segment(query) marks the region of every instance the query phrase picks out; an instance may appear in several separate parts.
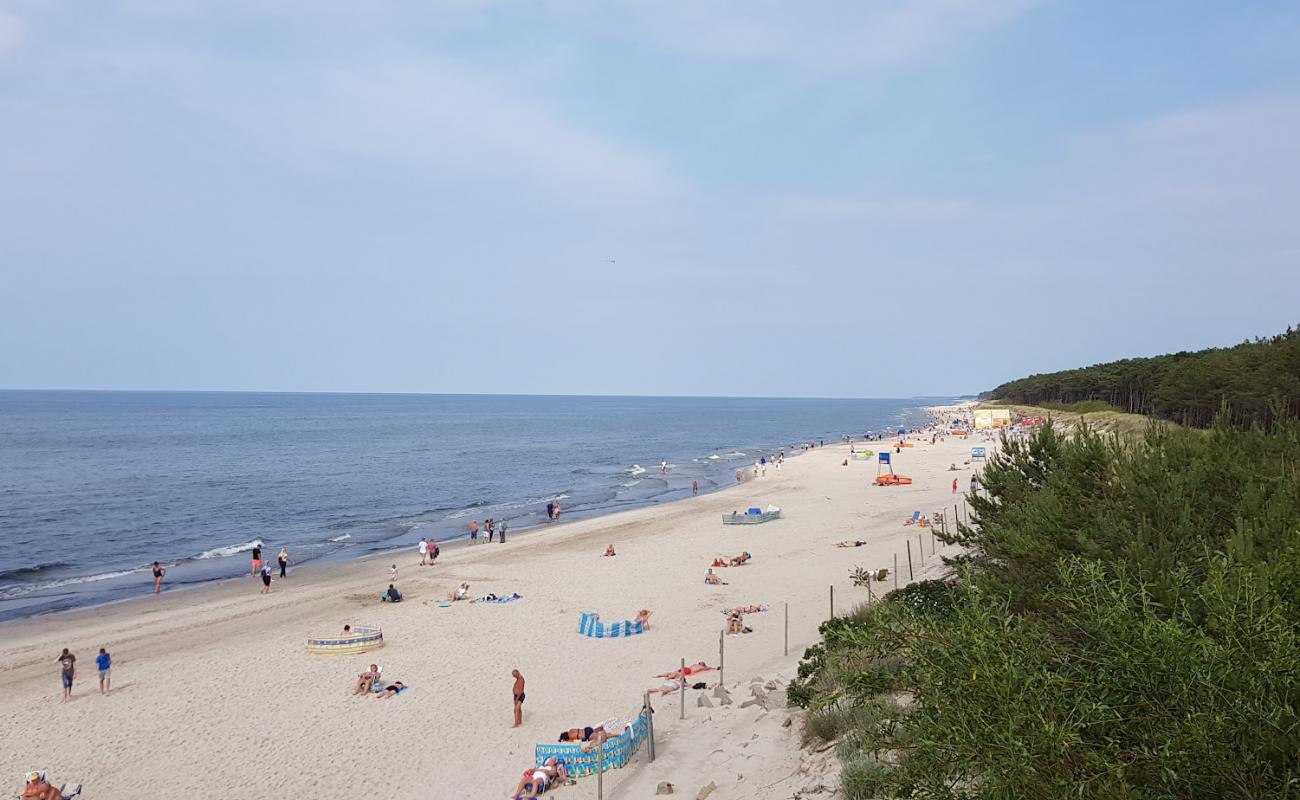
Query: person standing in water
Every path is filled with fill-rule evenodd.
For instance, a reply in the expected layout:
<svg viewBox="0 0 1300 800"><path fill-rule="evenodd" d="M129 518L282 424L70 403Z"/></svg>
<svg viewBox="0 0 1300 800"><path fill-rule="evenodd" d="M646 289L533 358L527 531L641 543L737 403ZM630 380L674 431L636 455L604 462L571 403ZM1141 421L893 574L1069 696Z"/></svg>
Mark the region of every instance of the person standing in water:
<svg viewBox="0 0 1300 800"><path fill-rule="evenodd" d="M260 571L263 588L260 592L264 594L269 593L270 586L272 581L272 569L269 563L263 564Z"/></svg>
<svg viewBox="0 0 1300 800"><path fill-rule="evenodd" d="M154 579L155 594L159 594L161 590L161 583L165 574L165 570L158 561L154 561L152 566L152 570Z"/></svg>
<svg viewBox="0 0 1300 800"><path fill-rule="evenodd" d="M697 496L699 491L699 487L698 480L693 480L692 487L693 496Z"/></svg>
<svg viewBox="0 0 1300 800"><path fill-rule="evenodd" d="M507 523L505 519L500 522L499 533L499 543L505 543L506 539Z"/></svg>
<svg viewBox="0 0 1300 800"><path fill-rule="evenodd" d="M287 552L287 548L282 547L278 555L278 563L280 571L280 577L283 578L287 577L287 565L289 562L289 557Z"/></svg>
<svg viewBox="0 0 1300 800"><path fill-rule="evenodd" d="M257 575L262 565L261 557L262 551L262 546L260 541L255 543L252 549L252 574Z"/></svg>

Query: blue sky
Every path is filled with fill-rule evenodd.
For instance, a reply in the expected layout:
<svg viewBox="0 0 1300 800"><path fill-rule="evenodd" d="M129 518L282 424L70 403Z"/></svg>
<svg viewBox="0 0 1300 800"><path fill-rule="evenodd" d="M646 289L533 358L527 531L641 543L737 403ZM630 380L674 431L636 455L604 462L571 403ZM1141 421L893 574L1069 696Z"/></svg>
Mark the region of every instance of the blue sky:
<svg viewBox="0 0 1300 800"><path fill-rule="evenodd" d="M0 387L868 396L971 393L1020 375L1123 357L1237 342L1300 322L1300 6L1290 3L976 1L720 2L224 0L0 0Z"/></svg>

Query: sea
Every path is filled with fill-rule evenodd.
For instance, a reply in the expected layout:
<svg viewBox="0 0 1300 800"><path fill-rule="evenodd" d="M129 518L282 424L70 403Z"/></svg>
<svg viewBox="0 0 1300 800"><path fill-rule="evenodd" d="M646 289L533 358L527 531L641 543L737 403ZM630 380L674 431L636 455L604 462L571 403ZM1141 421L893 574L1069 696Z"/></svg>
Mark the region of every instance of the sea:
<svg viewBox="0 0 1300 800"><path fill-rule="evenodd" d="M803 445L892 430L924 421L924 407L951 399L815 399L279 393L0 391L0 621L119 600L151 592L150 564L156 560L167 566L166 592L247 574L251 549L261 541L271 558L284 546L298 571L319 563L408 547L431 535L445 548L466 539L469 521L508 520L510 535L546 535L546 503L560 503L568 520L688 497L697 481L702 494L734 483L736 470L782 450L796 458ZM766 504L756 489L751 505Z"/></svg>

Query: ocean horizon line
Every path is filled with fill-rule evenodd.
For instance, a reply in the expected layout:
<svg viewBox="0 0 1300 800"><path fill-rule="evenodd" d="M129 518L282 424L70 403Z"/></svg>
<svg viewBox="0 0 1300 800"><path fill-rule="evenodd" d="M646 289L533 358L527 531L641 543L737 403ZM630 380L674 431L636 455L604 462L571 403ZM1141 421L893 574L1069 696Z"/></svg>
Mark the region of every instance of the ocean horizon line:
<svg viewBox="0 0 1300 800"><path fill-rule="evenodd" d="M253 395L308 396L400 397L529 398L634 399L729 400L811 400L850 401L873 400L904 401L964 400L977 399L977 394L966 393L868 397L864 396L760 395L621 394L549 393L453 392L324 390L244 389L170 389L94 388L0 387L0 393L161 394Z"/></svg>

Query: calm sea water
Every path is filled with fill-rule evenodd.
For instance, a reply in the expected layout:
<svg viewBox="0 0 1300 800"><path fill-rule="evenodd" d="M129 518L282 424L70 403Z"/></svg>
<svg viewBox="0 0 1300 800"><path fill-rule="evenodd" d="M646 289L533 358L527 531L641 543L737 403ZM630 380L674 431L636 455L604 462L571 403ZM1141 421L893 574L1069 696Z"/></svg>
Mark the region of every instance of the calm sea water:
<svg viewBox="0 0 1300 800"><path fill-rule="evenodd" d="M149 591L148 564L156 559L168 565L168 588L235 576L246 570L252 542L262 541L272 554L286 546L297 565L411 545L430 534L442 542L465 535L469 520L508 519L515 534L544 520L547 501L560 501L568 516L592 515L687 496L697 479L703 492L731 483L736 467L797 443L890 429L922 418L921 401L423 395L74 392L0 391L0 619L119 599Z"/></svg>

